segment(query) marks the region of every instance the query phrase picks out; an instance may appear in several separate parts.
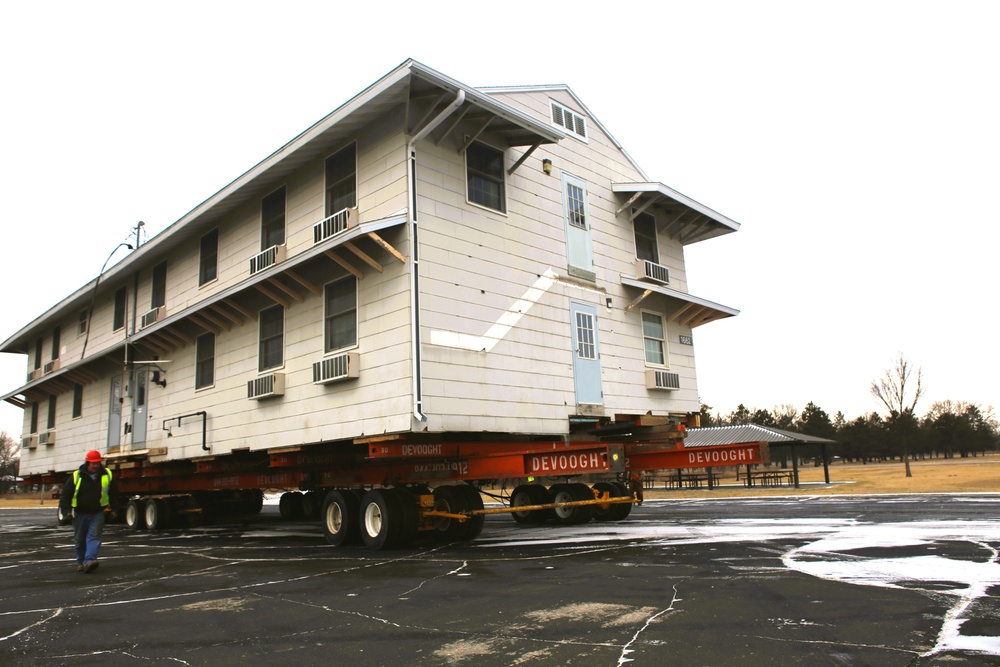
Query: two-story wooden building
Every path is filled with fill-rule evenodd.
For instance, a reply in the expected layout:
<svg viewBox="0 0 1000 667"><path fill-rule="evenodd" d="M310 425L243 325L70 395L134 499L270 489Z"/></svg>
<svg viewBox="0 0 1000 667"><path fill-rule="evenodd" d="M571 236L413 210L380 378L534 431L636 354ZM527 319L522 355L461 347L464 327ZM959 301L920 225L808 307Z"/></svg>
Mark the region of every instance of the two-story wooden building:
<svg viewBox="0 0 1000 667"><path fill-rule="evenodd" d="M29 357L24 384L6 389L2 399L25 408L21 469L26 475L74 470L88 448L168 462L405 434L426 442L453 439L510 440L568 436L578 425L612 420L615 415L685 415L699 411L692 329L738 311L687 292L684 246L736 231L739 224L649 178L568 87L471 88L413 60L407 61L256 165L84 287L54 305L5 341L0 350Z"/></svg>

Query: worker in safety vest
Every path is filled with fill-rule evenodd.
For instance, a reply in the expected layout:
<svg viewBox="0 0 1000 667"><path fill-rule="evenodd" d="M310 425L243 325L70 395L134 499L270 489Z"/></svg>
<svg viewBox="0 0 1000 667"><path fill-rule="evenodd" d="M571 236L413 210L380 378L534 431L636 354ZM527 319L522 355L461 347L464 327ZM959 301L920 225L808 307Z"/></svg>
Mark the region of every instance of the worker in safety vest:
<svg viewBox="0 0 1000 667"><path fill-rule="evenodd" d="M60 498L60 508L64 516L69 516L72 512L73 519L77 566L78 571L89 573L98 567L98 557L101 544L106 511L111 514L111 520L115 518L114 508L118 507L117 489L112 471L102 466L103 457L99 451L91 450L85 454L85 462L69 478L63 488Z"/></svg>

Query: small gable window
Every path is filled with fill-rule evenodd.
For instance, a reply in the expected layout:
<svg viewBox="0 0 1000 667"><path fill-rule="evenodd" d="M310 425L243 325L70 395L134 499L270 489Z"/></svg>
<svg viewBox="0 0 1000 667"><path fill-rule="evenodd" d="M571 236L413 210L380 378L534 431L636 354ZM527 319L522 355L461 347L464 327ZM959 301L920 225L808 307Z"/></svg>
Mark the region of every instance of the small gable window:
<svg viewBox="0 0 1000 667"><path fill-rule="evenodd" d="M570 134L583 141L587 141L587 131L585 117L553 101L551 102L552 120L554 124L567 130Z"/></svg>

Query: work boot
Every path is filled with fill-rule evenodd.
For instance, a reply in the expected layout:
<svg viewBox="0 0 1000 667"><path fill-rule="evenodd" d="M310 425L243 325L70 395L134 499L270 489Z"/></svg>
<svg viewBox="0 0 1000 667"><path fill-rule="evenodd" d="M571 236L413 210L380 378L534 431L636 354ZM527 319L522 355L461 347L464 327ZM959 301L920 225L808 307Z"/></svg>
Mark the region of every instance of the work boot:
<svg viewBox="0 0 1000 667"><path fill-rule="evenodd" d="M84 572L85 568L84 564L80 563L77 566L77 571L82 572Z"/></svg>
<svg viewBox="0 0 1000 667"><path fill-rule="evenodd" d="M98 561L94 560L86 563L82 566L82 571L86 573L90 573L94 570L96 570L99 565Z"/></svg>

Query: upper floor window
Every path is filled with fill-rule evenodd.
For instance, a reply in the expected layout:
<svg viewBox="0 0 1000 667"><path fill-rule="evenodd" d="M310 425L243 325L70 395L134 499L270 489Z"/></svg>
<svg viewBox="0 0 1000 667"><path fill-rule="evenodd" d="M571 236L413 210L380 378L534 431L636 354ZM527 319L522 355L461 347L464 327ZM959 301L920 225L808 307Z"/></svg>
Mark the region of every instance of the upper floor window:
<svg viewBox="0 0 1000 667"><path fill-rule="evenodd" d="M265 250L273 246L283 244L285 240L286 188L282 187L263 199L261 205L261 223L262 227L261 238L261 251Z"/></svg>
<svg viewBox="0 0 1000 667"><path fill-rule="evenodd" d="M353 276L327 285L325 289L325 351L328 352L357 345L357 279Z"/></svg>
<svg viewBox="0 0 1000 667"><path fill-rule="evenodd" d="M552 101L551 104L552 120L554 124L564 128L573 136L586 142L587 138L586 120L584 116L572 111L556 102Z"/></svg>
<svg viewBox="0 0 1000 667"><path fill-rule="evenodd" d="M284 308L279 305L267 309L260 312L259 321L259 372L283 366L283 330Z"/></svg>
<svg viewBox="0 0 1000 667"><path fill-rule="evenodd" d="M356 206L356 171L356 144L352 144L328 158L325 163L326 181L325 213L327 217L344 209Z"/></svg>
<svg viewBox="0 0 1000 667"><path fill-rule="evenodd" d="M42 368L42 363L43 338L39 337L36 341L35 349L34 362L34 369L37 370Z"/></svg>
<svg viewBox="0 0 1000 667"><path fill-rule="evenodd" d="M33 434L38 432L38 410L39 406L37 401L33 401L31 405L31 409L29 427L29 432Z"/></svg>
<svg viewBox="0 0 1000 667"><path fill-rule="evenodd" d="M645 356L645 363L662 366L666 366L665 343L665 337L663 319L659 314L642 311L642 322Z"/></svg>
<svg viewBox="0 0 1000 667"><path fill-rule="evenodd" d="M466 150L466 154L468 201L501 212L505 212L505 185L504 152L474 141Z"/></svg>
<svg viewBox="0 0 1000 667"><path fill-rule="evenodd" d="M216 279L217 275L218 239L218 230L216 229L201 238L200 249L199 278L199 286L203 285Z"/></svg>
<svg viewBox="0 0 1000 667"><path fill-rule="evenodd" d="M651 214L643 213L635 217L633 224L637 259L644 260L659 264L657 237L655 219Z"/></svg>
<svg viewBox="0 0 1000 667"><path fill-rule="evenodd" d="M210 332L198 337L196 341L196 358L195 381L195 389L199 389L210 386L214 384L215 342L215 334Z"/></svg>
<svg viewBox="0 0 1000 667"><path fill-rule="evenodd" d="M86 334L88 327L88 322L89 318L87 309L84 309L79 312L78 317L78 325L77 334L82 335Z"/></svg>
<svg viewBox="0 0 1000 667"><path fill-rule="evenodd" d="M53 328L53 333L51 349L51 359L55 360L60 358L61 338L61 326L57 326Z"/></svg>
<svg viewBox="0 0 1000 667"><path fill-rule="evenodd" d="M73 398L72 415L74 419L82 416L83 402L83 385L78 383L74 384Z"/></svg>
<svg viewBox="0 0 1000 667"><path fill-rule="evenodd" d="M567 221L570 226L582 229L587 229L586 192L586 184L574 178L566 178L565 206L566 210Z"/></svg>
<svg viewBox="0 0 1000 667"><path fill-rule="evenodd" d="M123 287L115 292L114 310L113 319L113 330L116 331L125 327L127 300L127 288Z"/></svg>
<svg viewBox="0 0 1000 667"><path fill-rule="evenodd" d="M162 262L154 267L152 277L151 302L151 310L165 305L167 270L167 262Z"/></svg>

